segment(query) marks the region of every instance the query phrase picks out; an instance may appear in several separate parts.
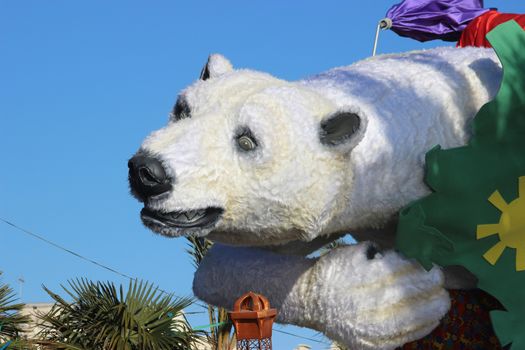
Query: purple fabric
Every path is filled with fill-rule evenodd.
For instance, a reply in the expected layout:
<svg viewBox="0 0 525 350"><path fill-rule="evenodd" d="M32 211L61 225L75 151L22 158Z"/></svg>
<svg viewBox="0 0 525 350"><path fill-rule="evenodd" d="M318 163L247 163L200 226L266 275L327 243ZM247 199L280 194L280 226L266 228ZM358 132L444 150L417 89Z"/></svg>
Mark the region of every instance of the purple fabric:
<svg viewBox="0 0 525 350"><path fill-rule="evenodd" d="M405 0L400 3L395 5L387 12L386 17L392 19L392 25L391 29L399 35L409 37L421 41L425 41L439 39L450 41L457 41L468 23L490 9L483 8L483 0Z"/></svg>

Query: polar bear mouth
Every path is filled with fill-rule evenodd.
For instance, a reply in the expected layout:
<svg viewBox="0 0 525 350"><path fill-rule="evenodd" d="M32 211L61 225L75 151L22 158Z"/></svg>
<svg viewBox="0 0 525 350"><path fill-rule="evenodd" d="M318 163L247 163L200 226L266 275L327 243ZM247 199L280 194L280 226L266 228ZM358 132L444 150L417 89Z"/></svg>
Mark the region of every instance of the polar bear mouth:
<svg viewBox="0 0 525 350"><path fill-rule="evenodd" d="M223 213L223 209L214 207L209 207L203 209L183 211L176 211L165 213L158 211L154 211L147 208L142 209L141 214L141 218L145 225L153 229L160 227L161 228L186 229L195 228L209 228L215 224Z"/></svg>

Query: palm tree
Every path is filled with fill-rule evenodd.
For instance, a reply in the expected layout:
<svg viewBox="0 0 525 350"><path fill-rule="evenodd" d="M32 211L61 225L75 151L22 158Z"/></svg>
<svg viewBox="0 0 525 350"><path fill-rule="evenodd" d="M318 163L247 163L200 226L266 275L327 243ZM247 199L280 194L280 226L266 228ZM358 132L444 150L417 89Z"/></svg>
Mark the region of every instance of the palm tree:
<svg viewBox="0 0 525 350"><path fill-rule="evenodd" d="M15 303L16 299L16 295L12 288L9 285L1 283L0 286L0 348L8 342L11 350L23 343L20 339L23 333L25 328L27 328L30 322L30 318L21 314L24 304L22 303Z"/></svg>
<svg viewBox="0 0 525 350"><path fill-rule="evenodd" d="M53 349L99 350L185 350L193 348L200 338L199 332L192 331L182 311L193 302L189 298L175 298L171 295L163 294L151 284L135 280L131 281L125 294L122 285L117 289L112 282L93 282L82 278L68 282L70 288L62 287L72 301L68 301L44 287L45 291L54 299L55 303L49 313L38 315L42 321L42 329L39 334L43 344L53 344Z"/></svg>
<svg viewBox="0 0 525 350"><path fill-rule="evenodd" d="M208 304L207 306L209 321L211 325L208 335L208 341L212 346L214 350L230 350L234 348L235 344L235 334L231 332L232 326L226 309L218 307ZM212 247L213 243L207 239L200 237L191 236L187 238L189 242L189 248L187 251L192 257L194 266L197 268L210 248Z"/></svg>

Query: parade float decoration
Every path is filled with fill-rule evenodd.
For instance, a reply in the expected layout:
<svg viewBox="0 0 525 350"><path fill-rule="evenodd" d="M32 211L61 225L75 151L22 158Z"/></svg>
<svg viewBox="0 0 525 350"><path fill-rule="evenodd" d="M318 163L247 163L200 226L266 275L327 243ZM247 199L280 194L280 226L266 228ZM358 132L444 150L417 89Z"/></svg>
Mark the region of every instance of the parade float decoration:
<svg viewBox="0 0 525 350"><path fill-rule="evenodd" d="M494 329L503 346L512 343L512 349L525 349L525 334L522 329L525 322L525 271L525 157L523 151L525 147L525 31L513 21L501 25L486 35L503 65L503 79L500 90L494 99L480 110L474 120L474 135L467 146L445 150L437 147L426 154L426 182L434 193L409 206L401 212L396 245L407 256L416 258L424 267L431 268L435 263L440 266L459 265L474 273L479 280L478 287L494 296L502 304L491 306L497 309L491 312Z"/></svg>
<svg viewBox="0 0 525 350"><path fill-rule="evenodd" d="M502 80L501 63L490 48L444 48L375 57L295 82L287 82L260 72L236 68L222 55L211 55L196 82L180 93L167 126L151 134L128 164L131 192L145 204L140 216L147 227L164 236L196 235L217 242L199 266L194 279L194 294L209 303L231 308L234 300L250 290L266 295L279 310L275 321L313 328L354 349L426 349L436 346L448 349L499 349L487 312L505 307L506 311L491 311L495 329L502 344L512 343L513 349L523 349L521 336L516 331L523 313L520 289L523 285L521 217L523 173L518 173L525 159L517 150L522 148L523 121L516 117L523 106L523 73L518 74L523 33L506 24L490 38L505 68L502 87L493 103L487 104L497 93ZM360 242L313 257L308 255L349 231ZM446 38L461 37L476 17L492 13L479 8L459 27L463 34L445 34ZM495 290L489 279L505 278L511 289ZM250 269L250 275L231 272ZM514 255L514 271L507 269ZM421 261L407 260L403 254ZM399 228L396 221L402 209Z"/></svg>

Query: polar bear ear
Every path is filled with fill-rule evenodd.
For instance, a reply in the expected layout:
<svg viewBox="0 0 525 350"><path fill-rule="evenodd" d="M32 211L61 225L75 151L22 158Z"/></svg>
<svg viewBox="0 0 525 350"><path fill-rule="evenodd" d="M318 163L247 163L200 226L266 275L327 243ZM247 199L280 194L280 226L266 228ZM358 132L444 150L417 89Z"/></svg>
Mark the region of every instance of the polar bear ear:
<svg viewBox="0 0 525 350"><path fill-rule="evenodd" d="M348 150L354 147L360 140L362 138L364 126L363 119L357 113L345 111L339 111L324 118L321 122L319 136L322 144L331 147L335 147L338 149Z"/></svg>
<svg viewBox="0 0 525 350"><path fill-rule="evenodd" d="M210 55L206 64L201 71L200 76L200 80L205 80L217 77L222 75L233 70L233 67L229 60L223 56L219 54Z"/></svg>

